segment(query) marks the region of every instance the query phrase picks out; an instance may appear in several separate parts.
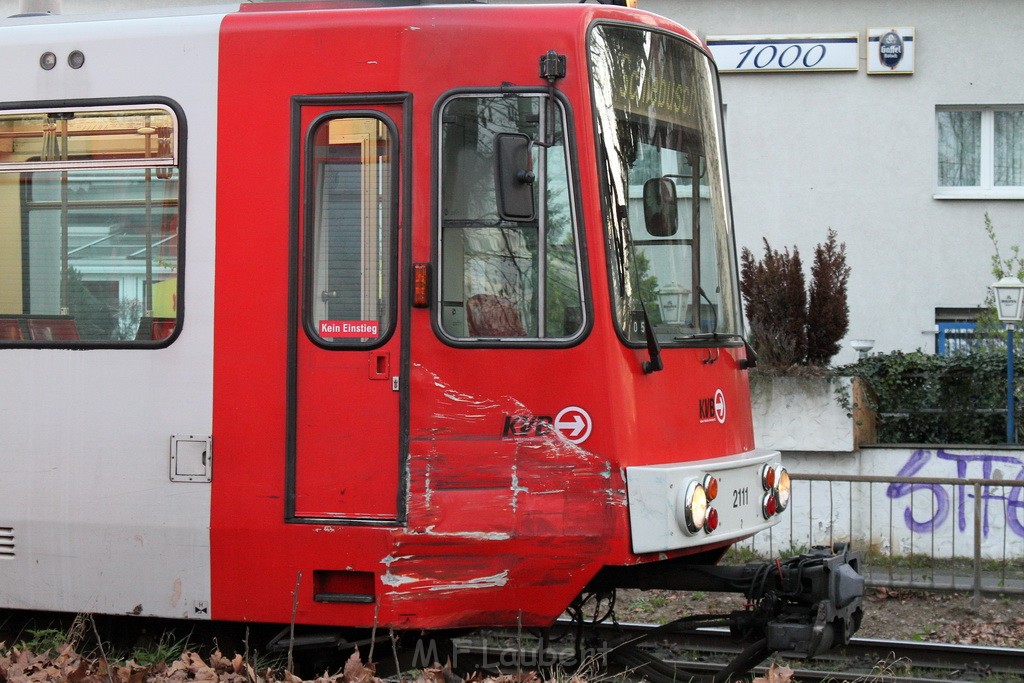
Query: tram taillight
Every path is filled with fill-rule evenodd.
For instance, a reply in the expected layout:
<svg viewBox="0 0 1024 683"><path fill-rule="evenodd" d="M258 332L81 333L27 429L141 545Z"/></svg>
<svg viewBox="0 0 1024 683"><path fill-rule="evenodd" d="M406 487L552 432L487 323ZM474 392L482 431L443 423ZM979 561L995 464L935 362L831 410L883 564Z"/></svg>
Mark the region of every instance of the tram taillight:
<svg viewBox="0 0 1024 683"><path fill-rule="evenodd" d="M766 464L762 470L762 486L766 493L762 500L762 511L765 518L769 518L784 511L789 503L791 495L791 479L787 470L781 465Z"/></svg>

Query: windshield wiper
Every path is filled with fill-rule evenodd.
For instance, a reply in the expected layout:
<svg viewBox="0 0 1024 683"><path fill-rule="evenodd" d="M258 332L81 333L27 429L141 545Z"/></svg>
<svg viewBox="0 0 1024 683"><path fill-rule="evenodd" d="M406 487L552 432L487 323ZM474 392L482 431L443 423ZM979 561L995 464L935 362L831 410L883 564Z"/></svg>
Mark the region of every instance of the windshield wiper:
<svg viewBox="0 0 1024 683"><path fill-rule="evenodd" d="M741 338L741 335L734 333L697 332L692 334L681 336L674 336L673 341L683 341L704 340L708 339L726 341Z"/></svg>
<svg viewBox="0 0 1024 683"><path fill-rule="evenodd" d="M706 294L702 287L698 287L699 294L709 305L709 309L713 315L711 334L715 334L717 330L717 310L714 304ZM697 323L700 324L699 305L697 306Z"/></svg>
<svg viewBox="0 0 1024 683"><path fill-rule="evenodd" d="M642 369L645 374L650 374L664 369L662 360L660 346L653 328L650 322L645 304L641 298L640 302L643 315L646 343L649 356L649 360L642 362Z"/></svg>

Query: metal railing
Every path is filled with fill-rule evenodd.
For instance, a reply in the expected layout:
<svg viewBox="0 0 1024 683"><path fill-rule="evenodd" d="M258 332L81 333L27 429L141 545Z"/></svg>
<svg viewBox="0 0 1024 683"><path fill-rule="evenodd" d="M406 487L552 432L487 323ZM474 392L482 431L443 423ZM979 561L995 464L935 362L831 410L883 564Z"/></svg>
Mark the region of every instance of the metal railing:
<svg viewBox="0 0 1024 683"><path fill-rule="evenodd" d="M848 542L863 552L861 569L869 586L972 593L977 603L983 593L1024 595L1024 480L791 474L794 487L787 518L773 528L737 545L735 552L770 557L793 554L809 547Z"/></svg>

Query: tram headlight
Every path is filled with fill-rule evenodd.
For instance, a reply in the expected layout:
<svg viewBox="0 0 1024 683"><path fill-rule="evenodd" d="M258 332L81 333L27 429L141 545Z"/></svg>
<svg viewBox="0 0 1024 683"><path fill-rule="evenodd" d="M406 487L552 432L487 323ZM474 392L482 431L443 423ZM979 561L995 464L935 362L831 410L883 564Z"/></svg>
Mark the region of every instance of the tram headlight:
<svg viewBox="0 0 1024 683"><path fill-rule="evenodd" d="M680 501L681 505L677 509L677 519L688 533L694 534L703 529L707 521L708 503L707 492L702 484L694 480L689 482ZM682 519L679 519L678 511L682 513Z"/></svg>
<svg viewBox="0 0 1024 683"><path fill-rule="evenodd" d="M783 467L779 465L776 485L777 501L778 507L777 512L781 513L786 509L790 501L791 495L791 479L787 470Z"/></svg>

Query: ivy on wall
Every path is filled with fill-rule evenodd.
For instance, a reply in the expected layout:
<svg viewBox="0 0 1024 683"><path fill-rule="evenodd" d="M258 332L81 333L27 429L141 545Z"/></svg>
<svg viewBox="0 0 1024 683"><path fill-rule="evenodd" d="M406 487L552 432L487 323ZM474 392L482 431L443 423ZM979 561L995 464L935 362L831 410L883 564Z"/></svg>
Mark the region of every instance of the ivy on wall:
<svg viewBox="0 0 1024 683"><path fill-rule="evenodd" d="M976 352L941 356L921 352L873 354L856 363L835 369L836 374L864 378L873 393L869 400L877 413L877 443L936 444L997 444L1006 442L1006 384L1007 354L996 350L981 350ZM1019 394L1024 374L1024 362L1018 354L1015 361L1015 385ZM1020 438L1021 412L1019 404L1015 413L1015 424Z"/></svg>

